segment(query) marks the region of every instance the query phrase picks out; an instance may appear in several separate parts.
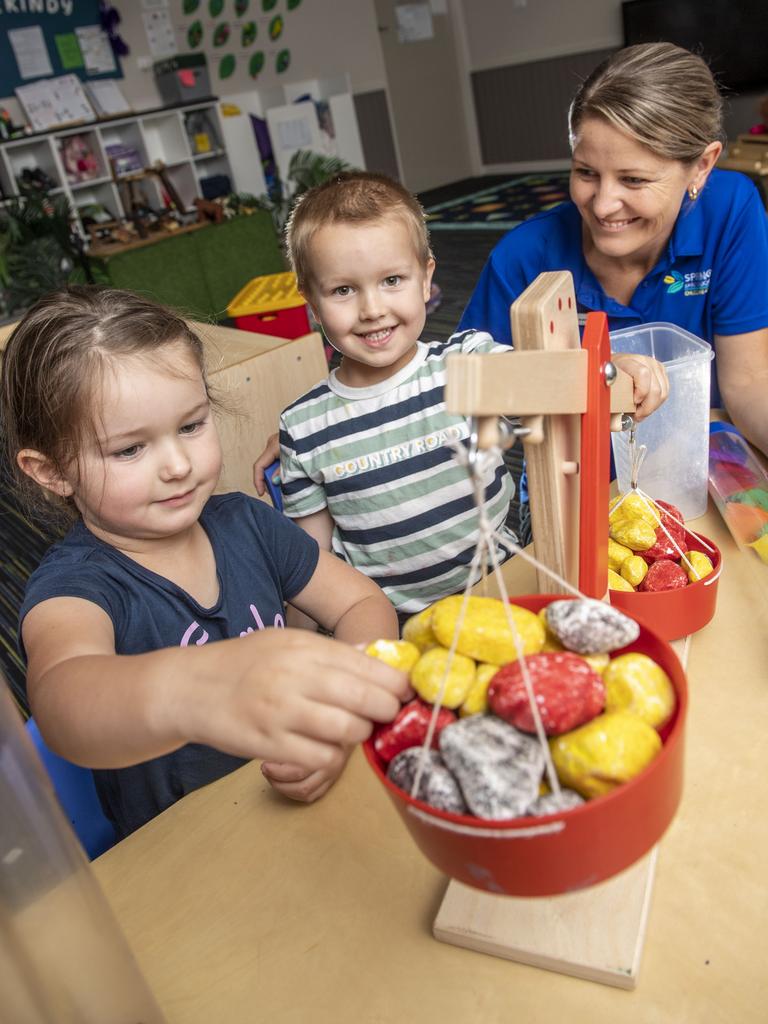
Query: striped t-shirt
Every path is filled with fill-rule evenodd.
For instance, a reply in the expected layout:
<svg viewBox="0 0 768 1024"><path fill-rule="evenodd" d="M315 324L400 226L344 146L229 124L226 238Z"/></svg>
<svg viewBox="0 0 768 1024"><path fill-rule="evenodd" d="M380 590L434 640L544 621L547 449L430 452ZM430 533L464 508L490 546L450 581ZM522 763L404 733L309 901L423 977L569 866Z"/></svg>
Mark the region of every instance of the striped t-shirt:
<svg viewBox="0 0 768 1024"><path fill-rule="evenodd" d="M447 413L444 402L446 359L452 353L508 352L510 347L497 345L488 334L466 330L444 342L420 343L412 361L389 379L367 388L351 388L339 382L335 372L283 412L280 425L281 481L285 514L294 518L308 516L327 507L334 522L332 550L378 583L399 612L415 612L445 596L464 590L478 535L478 517L467 469L459 464L448 442L469 439L467 419ZM486 510L492 525L514 540L504 523L515 486L500 456L487 467L484 478ZM500 562L510 556L507 547L497 546Z"/></svg>

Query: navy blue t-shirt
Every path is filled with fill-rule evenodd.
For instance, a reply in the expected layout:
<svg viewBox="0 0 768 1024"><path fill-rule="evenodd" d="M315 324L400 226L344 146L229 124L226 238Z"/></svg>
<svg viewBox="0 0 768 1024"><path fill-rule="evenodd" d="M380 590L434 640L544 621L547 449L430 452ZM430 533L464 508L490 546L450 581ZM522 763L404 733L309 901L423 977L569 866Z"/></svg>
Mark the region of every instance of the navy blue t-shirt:
<svg viewBox="0 0 768 1024"><path fill-rule="evenodd" d="M284 626L285 604L309 583L320 557L317 543L295 524L265 504L238 492L209 498L200 520L213 548L220 590L218 602L207 609L177 585L150 571L96 537L80 522L47 554L28 582L20 614L20 625L30 608L52 597L77 597L93 602L105 611L114 625L116 653L125 655L145 653L167 647L196 645L244 635L258 629ZM241 766L244 760L202 745L191 744L169 754L126 769L94 771L98 793L107 816L113 821L120 839L190 792Z"/></svg>

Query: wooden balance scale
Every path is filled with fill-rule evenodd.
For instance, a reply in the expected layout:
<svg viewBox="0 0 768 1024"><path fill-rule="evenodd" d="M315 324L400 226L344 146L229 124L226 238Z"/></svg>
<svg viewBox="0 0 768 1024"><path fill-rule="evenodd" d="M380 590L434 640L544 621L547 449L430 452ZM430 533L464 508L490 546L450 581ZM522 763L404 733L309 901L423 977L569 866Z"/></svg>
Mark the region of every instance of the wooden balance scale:
<svg viewBox="0 0 768 1024"><path fill-rule="evenodd" d="M632 379L610 363L610 343L605 313L590 314L580 342L573 281L569 272L542 273L510 308L515 350L500 358L480 355L454 355L448 362L446 404L449 411L472 418L478 448L507 444L498 416L519 415L528 431L523 441L528 472L530 503L536 558L589 597L606 597L609 487L609 431L621 428L623 416L635 412ZM571 894L537 899L497 896L451 881L434 924L434 937L449 943L622 988L633 988L637 978L652 887L656 850L607 882ZM537 582L541 593L558 592L558 585L540 571Z"/></svg>

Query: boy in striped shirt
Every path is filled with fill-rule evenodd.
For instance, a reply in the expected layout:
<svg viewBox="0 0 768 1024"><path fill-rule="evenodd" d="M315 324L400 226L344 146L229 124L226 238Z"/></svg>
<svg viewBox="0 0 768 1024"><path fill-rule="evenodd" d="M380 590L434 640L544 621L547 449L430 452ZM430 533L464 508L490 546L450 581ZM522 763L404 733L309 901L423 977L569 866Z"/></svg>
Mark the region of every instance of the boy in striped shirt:
<svg viewBox="0 0 768 1024"><path fill-rule="evenodd" d="M343 355L338 369L283 412L280 424L281 482L285 512L318 541L379 583L401 615L413 614L442 597L464 590L478 535L478 520L471 481L448 443L469 439L466 419L448 413L443 400L447 357L453 353L510 351L483 333L468 330L443 342L421 342L434 265L422 207L402 186L380 175L360 172L342 175L307 192L295 205L286 230L289 255L301 290L331 344ZM504 525L514 485L500 456L484 469L484 496L488 518L497 530L514 540ZM498 557L503 562L510 552L499 544Z"/></svg>

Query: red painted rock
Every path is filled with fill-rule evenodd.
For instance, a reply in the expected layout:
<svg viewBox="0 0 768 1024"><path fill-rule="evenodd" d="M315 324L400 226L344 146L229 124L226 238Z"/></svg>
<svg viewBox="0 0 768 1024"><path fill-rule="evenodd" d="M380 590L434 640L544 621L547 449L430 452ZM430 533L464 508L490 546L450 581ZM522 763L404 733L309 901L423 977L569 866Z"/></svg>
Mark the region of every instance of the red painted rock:
<svg viewBox="0 0 768 1024"><path fill-rule="evenodd" d="M676 526L670 521L662 523L667 529L668 535L660 525L656 530L656 542L652 547L644 551L637 552L649 565L661 559L676 561L681 557L680 552L687 553L688 547L683 529Z"/></svg>
<svg viewBox="0 0 768 1024"><path fill-rule="evenodd" d="M672 526L680 530L684 530L684 523L682 514L678 508L672 504L659 499L655 499L655 503L661 511L660 517L662 522L672 533Z"/></svg>
<svg viewBox="0 0 768 1024"><path fill-rule="evenodd" d="M689 582L687 574L681 566L675 562L663 558L650 564L647 574L637 589L646 592L655 592L685 588Z"/></svg>
<svg viewBox="0 0 768 1024"><path fill-rule="evenodd" d="M601 679L583 658L570 652L546 652L526 657L526 663L543 726L547 735L559 735L589 721L602 711L605 703L605 688ZM524 732L535 732L535 727L520 664L516 661L502 667L492 680L488 692L489 706L495 714Z"/></svg>
<svg viewBox="0 0 768 1024"><path fill-rule="evenodd" d="M432 706L418 699L414 699L403 706L394 720L377 728L373 740L374 749L381 758L388 763L400 752L414 746L419 747L424 744L432 711ZM431 746L437 750L439 733L444 726L456 721L456 715L448 709L442 708L438 716Z"/></svg>

